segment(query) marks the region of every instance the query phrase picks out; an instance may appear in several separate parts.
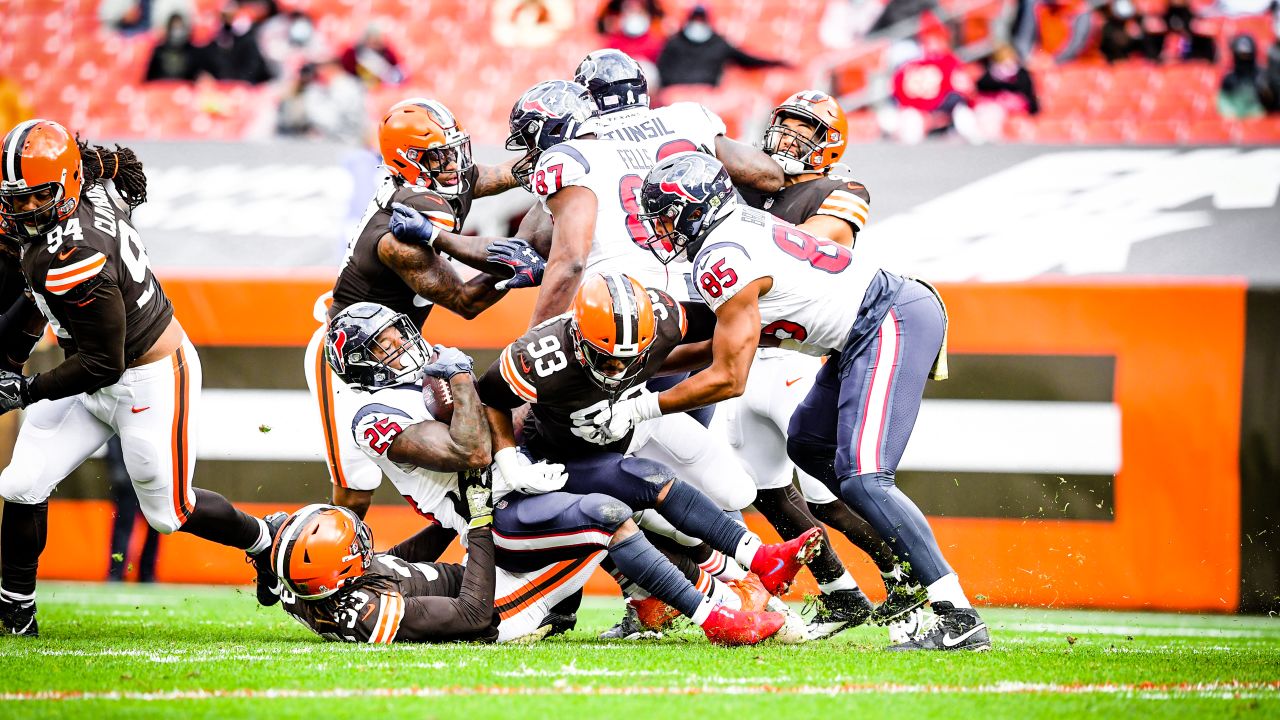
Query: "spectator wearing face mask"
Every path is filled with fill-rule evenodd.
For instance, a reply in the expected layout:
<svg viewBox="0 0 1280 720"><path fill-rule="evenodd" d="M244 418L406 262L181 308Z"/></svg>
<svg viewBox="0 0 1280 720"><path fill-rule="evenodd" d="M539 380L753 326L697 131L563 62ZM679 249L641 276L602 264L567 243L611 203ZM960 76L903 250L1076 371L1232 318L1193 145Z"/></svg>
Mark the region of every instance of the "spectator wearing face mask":
<svg viewBox="0 0 1280 720"><path fill-rule="evenodd" d="M145 77L145 81L168 80L194 81L204 69L204 55L202 49L195 46L190 40L190 29L184 17L178 13L170 16L162 41L153 49Z"/></svg>
<svg viewBox="0 0 1280 720"><path fill-rule="evenodd" d="M1218 112L1225 118L1232 119L1247 119L1260 117L1266 113L1261 99L1266 92L1263 86L1264 77L1257 63L1256 44L1252 36L1241 34L1232 39L1230 46L1232 57L1232 68L1222 79L1217 99Z"/></svg>
<svg viewBox="0 0 1280 720"><path fill-rule="evenodd" d="M658 67L662 82L666 86L685 84L719 86L725 66L731 64L746 68L787 67L787 62L754 56L735 47L713 29L710 23L708 12L704 6L698 5L693 8L681 30L667 40L658 59Z"/></svg>
<svg viewBox="0 0 1280 720"><path fill-rule="evenodd" d="M655 64L666 40L660 27L664 12L657 0L609 0L602 6L597 18L597 31L602 37L604 46L620 50L638 61Z"/></svg>
<svg viewBox="0 0 1280 720"><path fill-rule="evenodd" d="M316 32L312 19L303 11L294 10L278 14L263 22L257 32L259 46L271 72L276 78L289 78L296 77L302 66L308 62L316 62L333 57L333 53Z"/></svg>

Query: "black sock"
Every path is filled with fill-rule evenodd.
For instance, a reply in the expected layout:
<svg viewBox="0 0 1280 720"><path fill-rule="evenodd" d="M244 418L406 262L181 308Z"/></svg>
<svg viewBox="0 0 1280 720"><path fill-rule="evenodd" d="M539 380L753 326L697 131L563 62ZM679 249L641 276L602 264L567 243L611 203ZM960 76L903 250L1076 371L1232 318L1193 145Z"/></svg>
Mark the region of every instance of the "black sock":
<svg viewBox="0 0 1280 720"><path fill-rule="evenodd" d="M12 595L26 597L34 595L38 562L46 544L48 520L48 502L35 504L23 504L5 501L0 526L0 590Z"/></svg>
<svg viewBox="0 0 1280 720"><path fill-rule="evenodd" d="M800 492L792 483L783 487L758 490L754 506L773 526L784 540L790 540L815 527L822 529L816 518L811 515ZM810 562L809 567L818 583L830 583L844 575L845 569L823 529L823 544L821 552Z"/></svg>
<svg viewBox="0 0 1280 720"><path fill-rule="evenodd" d="M705 598L677 568L639 532L610 546L609 554L618 570L628 579L651 595L670 605L687 617L693 617Z"/></svg>
<svg viewBox="0 0 1280 720"><path fill-rule="evenodd" d="M817 504L809 503L809 508L815 517L843 534L856 546L868 554L882 574L894 570L896 559L892 546L877 533L865 519L858 515L843 501L836 500L826 504Z"/></svg>
<svg viewBox="0 0 1280 720"><path fill-rule="evenodd" d="M746 534L746 529L732 520L702 492L682 481L675 479L658 508L659 513L676 528L687 535L704 540L708 545L730 557L734 557L740 542Z"/></svg>
<svg viewBox="0 0 1280 720"><path fill-rule="evenodd" d="M696 562L691 555L689 551L699 547L706 547L705 544L693 547L686 547L667 537L645 530L644 534L649 541L682 572L688 580L696 585L700 578L700 571Z"/></svg>
<svg viewBox="0 0 1280 720"><path fill-rule="evenodd" d="M196 498L196 507L180 530L204 539L220 544L244 550L251 548L259 540L262 528L257 519L237 509L224 497L217 493L197 488L195 492Z"/></svg>

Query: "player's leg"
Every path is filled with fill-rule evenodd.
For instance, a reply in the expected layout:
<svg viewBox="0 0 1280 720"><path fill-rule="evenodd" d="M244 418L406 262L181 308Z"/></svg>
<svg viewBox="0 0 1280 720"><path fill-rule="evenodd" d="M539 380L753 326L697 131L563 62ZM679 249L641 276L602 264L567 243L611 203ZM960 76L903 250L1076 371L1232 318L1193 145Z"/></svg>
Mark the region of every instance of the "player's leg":
<svg viewBox="0 0 1280 720"><path fill-rule="evenodd" d="M119 434L127 468L147 523L159 533L186 532L208 540L246 551L252 559L270 547L274 526L238 510L219 493L193 487L202 378L200 359L191 343L187 340L168 358L126 370L119 383L101 392L117 398L112 419ZM279 600L273 589L277 583L266 562L254 564L258 566L258 600L267 606ZM282 512L268 518L273 523L284 521Z"/></svg>
<svg viewBox="0 0 1280 720"><path fill-rule="evenodd" d="M531 643L565 630L571 619L556 612L557 606L580 593L593 572L606 555L602 550L582 557L562 561L528 573L516 573L497 568L494 608L500 618L498 642Z"/></svg>
<svg viewBox="0 0 1280 720"><path fill-rule="evenodd" d="M891 543L900 558L909 564L912 577L925 586L939 623L934 632L898 647L905 649L988 649L991 644L986 629L961 588L957 576L946 561L923 513L895 484L894 476L919 411L925 383L941 348L945 332L945 316L940 302L926 286L910 281L903 287L871 344L843 363L837 431L838 443L835 466L841 497Z"/></svg>
<svg viewBox="0 0 1280 720"><path fill-rule="evenodd" d="M48 524L48 498L56 486L110 437L112 429L93 415L86 406L89 395L77 396L35 403L26 409L11 461L0 475L0 496L3 500L3 516L0 520L0 620L6 633L35 636L38 631L35 619L35 591L38 562L46 543Z"/></svg>
<svg viewBox="0 0 1280 720"><path fill-rule="evenodd" d="M333 487L333 504L353 509L363 519L371 502L373 491L381 484L382 472L357 446L350 430L352 419L360 404L353 391L334 374L324 358L323 351L325 326L322 325L311 337L304 358L304 369L308 387L318 407L325 450L325 459Z"/></svg>
<svg viewBox="0 0 1280 720"><path fill-rule="evenodd" d="M722 510L739 511L751 505L755 498L756 489L751 475L736 462L733 450L723 435L710 431L685 413L662 416L642 424L636 431L637 438L633 441L628 454L656 461L671 468L680 479L691 484L713 500Z"/></svg>

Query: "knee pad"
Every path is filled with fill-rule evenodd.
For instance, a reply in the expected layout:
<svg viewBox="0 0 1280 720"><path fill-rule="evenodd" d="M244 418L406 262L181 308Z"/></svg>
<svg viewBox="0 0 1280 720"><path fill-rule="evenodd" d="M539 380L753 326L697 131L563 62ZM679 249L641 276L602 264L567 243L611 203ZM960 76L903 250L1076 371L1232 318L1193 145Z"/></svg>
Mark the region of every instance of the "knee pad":
<svg viewBox="0 0 1280 720"><path fill-rule="evenodd" d="M142 513L149 526L161 534L168 535L178 531L182 528L182 523L177 520L176 516L169 514L163 517L153 517L153 514L149 512L145 503L142 507Z"/></svg>
<svg viewBox="0 0 1280 720"><path fill-rule="evenodd" d="M650 508L655 506L661 490L669 483L677 479L675 472L666 465L649 459L636 457L625 457L620 461L619 468L624 474L639 481L635 490L635 496L631 501L633 505L642 508Z"/></svg>
<svg viewBox="0 0 1280 720"><path fill-rule="evenodd" d="M750 481L750 476L743 473L731 473L736 476L741 475L747 482L720 483L707 494L721 509L732 512L741 510L751 505L756 500L757 492L755 484Z"/></svg>
<svg viewBox="0 0 1280 720"><path fill-rule="evenodd" d="M787 453L792 462L802 470L828 486L833 486L836 480L835 467L836 448L834 444L805 442L790 436L787 441Z"/></svg>
<svg viewBox="0 0 1280 720"><path fill-rule="evenodd" d="M607 495L597 494L591 494L582 497L579 503L580 510L590 521L612 533L634 514L630 506L623 502Z"/></svg>
<svg viewBox="0 0 1280 720"><path fill-rule="evenodd" d="M17 504L36 504L47 499L47 497L36 497L37 480L40 476L44 466L43 456L38 453L25 453L15 456L9 465L0 475L0 499Z"/></svg>

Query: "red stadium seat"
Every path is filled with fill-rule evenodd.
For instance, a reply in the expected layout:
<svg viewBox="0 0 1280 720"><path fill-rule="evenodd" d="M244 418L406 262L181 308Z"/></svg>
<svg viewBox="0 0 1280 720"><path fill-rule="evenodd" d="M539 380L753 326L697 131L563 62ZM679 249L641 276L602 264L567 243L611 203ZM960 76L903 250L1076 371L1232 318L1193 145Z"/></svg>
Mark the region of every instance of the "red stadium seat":
<svg viewBox="0 0 1280 720"><path fill-rule="evenodd" d="M1244 121L1239 124L1236 136L1236 141L1243 144L1280 145L1280 116L1271 116L1263 118Z"/></svg>
<svg viewBox="0 0 1280 720"><path fill-rule="evenodd" d="M1227 144L1233 142L1233 131L1237 123L1220 118L1199 119L1188 124L1183 134L1183 142L1190 145L1209 144Z"/></svg>

